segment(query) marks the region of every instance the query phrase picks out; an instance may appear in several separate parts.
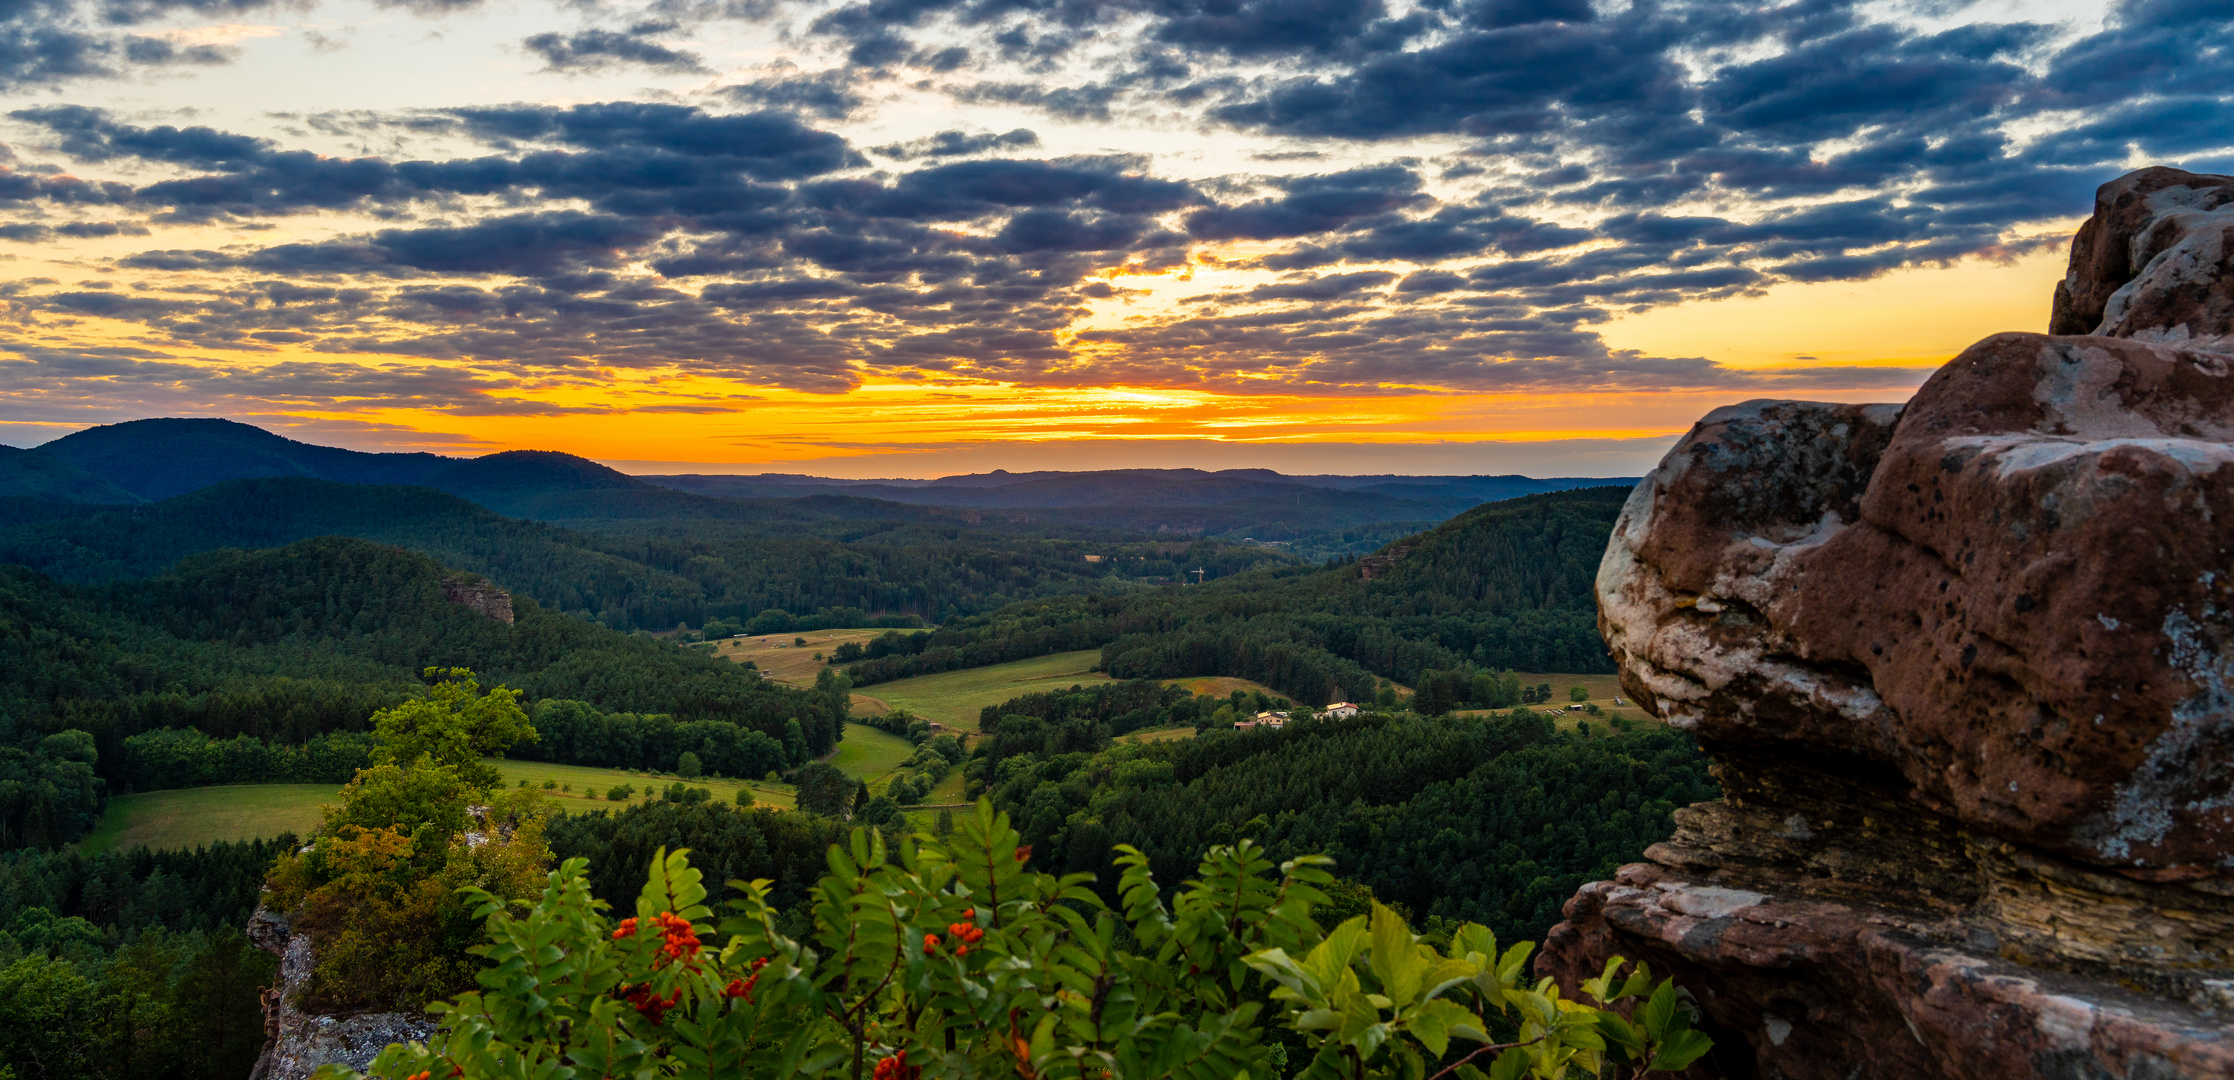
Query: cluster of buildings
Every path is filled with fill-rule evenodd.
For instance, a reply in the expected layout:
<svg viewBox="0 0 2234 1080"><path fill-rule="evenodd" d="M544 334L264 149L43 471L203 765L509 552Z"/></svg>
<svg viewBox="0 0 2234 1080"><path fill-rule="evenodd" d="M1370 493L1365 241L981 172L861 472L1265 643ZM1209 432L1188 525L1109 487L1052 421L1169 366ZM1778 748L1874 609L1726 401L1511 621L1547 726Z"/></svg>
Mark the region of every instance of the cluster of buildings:
<svg viewBox="0 0 2234 1080"><path fill-rule="evenodd" d="M1289 721L1288 714L1266 711L1257 714L1250 719L1235 721L1234 728L1242 730L1259 728L1280 729ZM1317 719L1347 719L1357 715L1360 707L1348 702L1335 702L1314 714Z"/></svg>

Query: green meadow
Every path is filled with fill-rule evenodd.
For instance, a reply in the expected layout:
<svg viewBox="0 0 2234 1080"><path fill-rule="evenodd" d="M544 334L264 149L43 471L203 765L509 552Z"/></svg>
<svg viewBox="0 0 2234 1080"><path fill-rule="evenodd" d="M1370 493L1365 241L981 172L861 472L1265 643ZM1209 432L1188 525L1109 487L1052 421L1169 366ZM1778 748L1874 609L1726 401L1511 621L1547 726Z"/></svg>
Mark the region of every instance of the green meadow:
<svg viewBox="0 0 2234 1080"><path fill-rule="evenodd" d="M144 845L156 849L195 848L216 842L271 838L287 832L305 836L320 822L322 805L335 801L336 786L312 785L240 785L170 790L111 797L99 825L78 843L79 850L92 854Z"/></svg>
<svg viewBox="0 0 2234 1080"><path fill-rule="evenodd" d="M976 732L981 710L1025 694L1109 681L1105 674L1092 670L1100 661L1100 650L1081 650L1008 663L893 681L863 688L856 698L867 698L889 709L901 709L966 732Z"/></svg>
<svg viewBox="0 0 2234 1080"><path fill-rule="evenodd" d="M305 836L321 821L322 807L336 800L336 785L234 785L168 790L111 797L99 825L78 844L88 854L143 845L156 849L193 848L215 842L267 838L289 831ZM522 780L548 797L555 811L566 813L617 808L655 798L671 783L709 788L717 800L734 801L739 788L750 788L755 804L787 810L796 804L787 785L710 778L693 781L645 772L508 760L493 761L504 773L506 787L516 788ZM848 730L849 745L864 732L903 747L898 759L891 759L891 748L880 745L857 756L868 765L905 758L906 741L859 726ZM605 796L620 784L636 789L629 798L616 803ZM891 771L891 764L874 773L859 772L842 760L839 766L856 775L880 776Z"/></svg>

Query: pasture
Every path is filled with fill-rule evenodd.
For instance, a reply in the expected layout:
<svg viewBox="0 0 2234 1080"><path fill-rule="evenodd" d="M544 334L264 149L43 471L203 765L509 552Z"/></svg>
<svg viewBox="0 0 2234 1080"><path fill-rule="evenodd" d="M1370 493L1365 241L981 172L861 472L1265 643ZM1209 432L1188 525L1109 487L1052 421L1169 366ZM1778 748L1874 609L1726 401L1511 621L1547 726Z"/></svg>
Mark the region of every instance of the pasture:
<svg viewBox="0 0 2234 1080"><path fill-rule="evenodd" d="M724 639L715 642L713 651L716 656L739 662L752 660L765 677L794 685L811 686L822 669L828 665L827 657L845 642L865 642L889 631L882 629L833 629L789 634L776 634Z"/></svg>
<svg viewBox="0 0 2234 1080"><path fill-rule="evenodd" d="M337 787L317 784L240 785L168 790L111 797L101 821L77 846L89 855L143 845L156 849L198 848L216 842L272 838L288 831L306 837L322 818L321 806L334 802Z"/></svg>
<svg viewBox="0 0 2234 1080"><path fill-rule="evenodd" d="M850 776L868 781L873 791L882 791L886 778L914 753L915 747L905 739L863 724L849 723L837 748L826 760L835 765Z"/></svg>
<svg viewBox="0 0 2234 1080"><path fill-rule="evenodd" d="M78 845L88 854L143 845L156 849L193 848L214 842L268 838L290 831L306 837L322 818L322 807L336 801L338 785L230 785L156 791L111 797L100 823ZM553 809L560 813L613 808L653 800L679 777L646 772L508 760L492 761L504 773L506 789L516 789L522 780L548 798ZM711 789L715 799L732 803L739 788L750 787L756 805L787 810L796 804L788 785L703 778L683 784ZM630 798L617 802L605 798L610 789L624 783L636 789ZM906 741L866 728L848 731L849 744L863 731L906 748ZM862 755L869 767L889 756L887 747L878 754ZM873 775L890 772L889 765Z"/></svg>
<svg viewBox="0 0 2234 1080"><path fill-rule="evenodd" d="M1111 681L1107 675L1092 670L1100 661L1100 650L1081 650L985 667L967 669L876 684L861 689L855 700L866 698L885 709L903 708L922 717L967 732L977 732L980 710L1025 694Z"/></svg>
<svg viewBox="0 0 2234 1080"><path fill-rule="evenodd" d="M1522 685L1532 687L1547 683L1553 688L1550 701L1528 706L1539 711L1553 711L1559 715L1554 724L1560 730L1573 731L1578 723L1596 721L1593 730L1606 731L1605 721L1616 717L1653 724L1660 721L1627 698L1616 675L1536 672L1518 672ZM1592 716L1582 711L1567 712L1569 704L1578 704L1571 699L1571 687L1583 686L1588 696L1581 704L1597 704L1601 710L1601 716ZM1478 714L1484 710L1461 710L1468 714ZM1615 698L1621 698L1625 704L1616 706Z"/></svg>
<svg viewBox="0 0 2234 1080"><path fill-rule="evenodd" d="M688 786L709 788L718 801L733 802L739 788L751 787L755 804L789 809L795 804L789 787L758 780L750 781L707 778L685 780L670 774L513 760L493 761L504 774L507 788L516 788L524 779L529 787L542 791L561 813L589 809L616 808L617 804L606 797L612 788L625 784L637 789L625 803L640 803L654 798L670 784L680 782ZM547 780L557 786L547 789L542 786Z"/></svg>
<svg viewBox="0 0 2234 1080"><path fill-rule="evenodd" d="M1286 699L1287 696L1260 683L1238 677L1214 676L1171 679L1164 680L1166 685L1181 686L1194 695L1227 698L1236 690L1246 693L1262 693L1272 699Z"/></svg>

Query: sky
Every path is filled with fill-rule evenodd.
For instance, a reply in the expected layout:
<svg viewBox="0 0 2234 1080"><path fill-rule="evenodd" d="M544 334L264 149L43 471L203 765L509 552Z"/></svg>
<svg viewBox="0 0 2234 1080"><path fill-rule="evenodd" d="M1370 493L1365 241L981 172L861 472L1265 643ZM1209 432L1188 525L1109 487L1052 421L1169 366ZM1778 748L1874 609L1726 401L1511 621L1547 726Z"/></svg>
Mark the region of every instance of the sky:
<svg viewBox="0 0 2234 1080"><path fill-rule="evenodd" d="M1638 475L1706 410L1755 397L1901 401L1940 363L1988 332L2043 328L2070 237L2100 184L2145 164L2234 172L2234 0L1745 3L1549 0L11 0L0 22L0 442L30 446L87 426L149 416L225 416L326 445L464 453L562 449L642 472L778 472L905 477L1006 468L1270 467L1292 472Z"/></svg>

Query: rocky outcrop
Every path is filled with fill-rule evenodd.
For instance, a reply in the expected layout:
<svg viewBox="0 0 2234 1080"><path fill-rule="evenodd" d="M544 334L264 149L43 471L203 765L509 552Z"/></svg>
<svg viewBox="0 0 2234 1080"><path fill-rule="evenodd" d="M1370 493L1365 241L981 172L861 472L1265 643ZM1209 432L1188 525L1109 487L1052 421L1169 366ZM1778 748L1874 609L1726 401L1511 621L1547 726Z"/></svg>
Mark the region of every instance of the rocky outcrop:
<svg viewBox="0 0 2234 1080"><path fill-rule="evenodd" d="M361 1071L390 1043L426 1039L436 1028L430 1017L404 1013L384 1012L337 1016L305 1013L295 1005L310 976L315 958L309 934L293 933L286 917L259 907L248 924L248 935L255 944L280 958L277 984L264 994L267 1042L249 1080L305 1080L323 1064L337 1064Z"/></svg>
<svg viewBox="0 0 2234 1080"><path fill-rule="evenodd" d="M458 577L449 577L442 581L445 601L463 605L483 617L508 624L516 621L509 593L483 580Z"/></svg>
<svg viewBox="0 0 2234 1080"><path fill-rule="evenodd" d="M1358 559L1358 568L1361 579L1368 580L1388 576L1393 570L1397 563L1412 552L1413 546L1409 544L1400 543L1391 545L1375 553Z"/></svg>
<svg viewBox="0 0 2234 1080"><path fill-rule="evenodd" d="M1571 985L1617 954L1649 961L1691 990L1721 1045L1700 1073L1743 1077L2234 1078L2234 467L2234 268L2225 265L2234 180L2152 169L2104 185L2057 296L2056 326L2080 335L1997 334L1935 373L1906 408L1761 401L1710 413L1631 495L1600 567L1601 624L1629 693L1713 754L1726 799L1679 811L1677 834L1612 880L1584 887L1548 940L1538 969Z"/></svg>
<svg viewBox="0 0 2234 1080"><path fill-rule="evenodd" d="M2225 351L2234 341L2228 328L2234 325L2234 178L2196 174L2160 167L2136 171L2099 189L2094 214L2075 236L2067 279L2057 287L2049 332L2060 335L2091 334L2189 345Z"/></svg>

